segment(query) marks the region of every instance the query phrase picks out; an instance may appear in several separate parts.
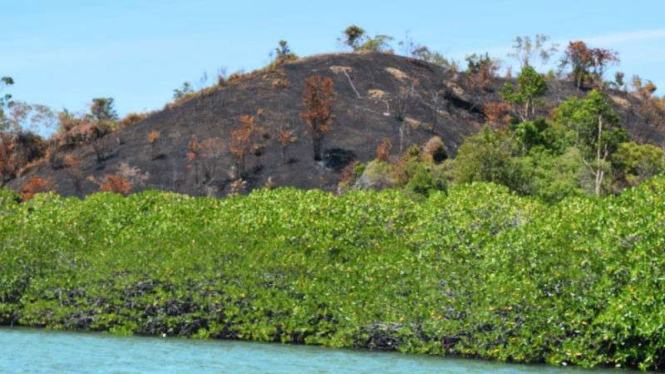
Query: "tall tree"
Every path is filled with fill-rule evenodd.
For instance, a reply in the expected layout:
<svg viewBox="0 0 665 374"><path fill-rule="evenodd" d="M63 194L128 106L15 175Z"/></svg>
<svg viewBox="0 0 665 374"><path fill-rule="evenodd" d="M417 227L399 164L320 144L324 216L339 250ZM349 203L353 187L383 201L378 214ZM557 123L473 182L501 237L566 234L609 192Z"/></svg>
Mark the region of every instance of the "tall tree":
<svg viewBox="0 0 665 374"><path fill-rule="evenodd" d="M193 92L192 84L191 83L187 81L183 83L182 87L178 89L174 89L173 98L173 99L177 101L190 94Z"/></svg>
<svg viewBox="0 0 665 374"><path fill-rule="evenodd" d="M523 70L525 67L532 66L534 59L540 59L542 64L546 64L554 53L556 53L558 45L556 44L549 43L550 37L542 34L537 34L532 38L529 36L519 36L514 39L513 52L509 53L509 56L518 60Z"/></svg>
<svg viewBox="0 0 665 374"><path fill-rule="evenodd" d="M237 179L243 178L245 171L245 162L246 156L250 153L252 146L252 135L255 130L255 116L243 115L239 117L239 126L235 129L231 131L230 136L231 137L229 150L234 158L235 175Z"/></svg>
<svg viewBox="0 0 665 374"><path fill-rule="evenodd" d="M619 144L627 140L627 135L619 125L619 119L613 111L612 106L601 92L594 90L584 99L575 98L567 100L555 110L554 117L556 124L567 130L570 140L577 148L581 149L584 163L594 178L594 192L597 196L601 194L603 181L608 168L607 160L617 149Z"/></svg>
<svg viewBox="0 0 665 374"><path fill-rule="evenodd" d="M314 160L319 161L322 159L322 144L324 136L329 130L334 118L331 108L333 103L337 96L334 90L332 78L323 78L319 75L315 75L310 77L306 80L302 100L306 110L300 111L300 116L307 126L313 141Z"/></svg>
<svg viewBox="0 0 665 374"><path fill-rule="evenodd" d="M509 82L505 84L502 91L502 95L505 100L521 107L519 111L523 121L531 120L535 115L535 111L538 98L544 96L548 90L547 83L543 77L533 68L527 65L522 70L517 80L518 82L516 93L513 84Z"/></svg>
<svg viewBox="0 0 665 374"><path fill-rule="evenodd" d="M0 122L3 121L5 108L9 103L12 97L10 94L5 94L4 96L0 96ZM11 77L5 76L0 79L0 93L4 87L14 85L14 81ZM0 130L4 129L0 123Z"/></svg>
<svg viewBox="0 0 665 374"><path fill-rule="evenodd" d="M110 98L94 98L92 103L91 110L91 114L95 120L100 121L113 121L118 120L118 116L115 110L114 105L114 99L109 97Z"/></svg>
<svg viewBox="0 0 665 374"><path fill-rule="evenodd" d="M389 43L395 39L387 35L377 35L373 37L367 36L365 30L355 25L353 25L346 28L343 33L343 37L338 40L343 44L349 47L354 51L386 52L392 53L393 51Z"/></svg>
<svg viewBox="0 0 665 374"><path fill-rule="evenodd" d="M355 51L359 49L362 44L365 37L365 30L360 27L355 25L351 25L344 30L344 39L341 41L346 45L350 47Z"/></svg>
<svg viewBox="0 0 665 374"><path fill-rule="evenodd" d="M591 82L595 82L602 87L602 77L606 69L611 65L619 62L618 54L612 50L597 48L590 48L582 41L571 41L568 46L562 59L560 65L562 69L570 66L571 70L570 77L575 83L577 88L581 88L584 85Z"/></svg>
<svg viewBox="0 0 665 374"><path fill-rule="evenodd" d="M280 64L285 62L297 60L298 56L292 51L288 43L288 41L284 40L280 40L278 44L279 45L274 51L275 60L274 61L275 64Z"/></svg>
<svg viewBox="0 0 665 374"><path fill-rule="evenodd" d="M399 143L399 151L401 154L404 150L405 142L405 136L407 135L408 127L406 121L408 115L416 99L417 94L415 90L415 87L419 82L415 80L411 80L409 85L401 86L395 97L396 97L395 108L395 118L397 122L400 142Z"/></svg>

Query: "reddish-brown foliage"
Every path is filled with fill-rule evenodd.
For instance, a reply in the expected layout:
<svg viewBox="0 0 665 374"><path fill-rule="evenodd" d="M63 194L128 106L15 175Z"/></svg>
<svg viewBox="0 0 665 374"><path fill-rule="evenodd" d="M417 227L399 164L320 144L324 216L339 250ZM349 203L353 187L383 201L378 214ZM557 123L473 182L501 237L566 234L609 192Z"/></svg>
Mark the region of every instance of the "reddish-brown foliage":
<svg viewBox="0 0 665 374"><path fill-rule="evenodd" d="M157 148L160 137L160 132L156 130L152 130L148 135L147 140L151 147L152 159L155 160L158 156Z"/></svg>
<svg viewBox="0 0 665 374"><path fill-rule="evenodd" d="M101 192L111 192L127 196L131 190L132 184L129 180L118 175L107 174L104 179L100 184L100 188Z"/></svg>
<svg viewBox="0 0 665 374"><path fill-rule="evenodd" d="M323 137L330 129L333 121L333 116L331 108L337 96L334 90L332 78L323 78L319 75L309 76L305 83L305 89L302 97L302 101L306 109L300 112L301 119L305 122L313 140L314 152L314 160L321 160L321 148Z"/></svg>
<svg viewBox="0 0 665 374"><path fill-rule="evenodd" d="M289 144L294 143L297 141L297 137L295 134L294 130L290 130L281 128L279 131L279 135L278 138L279 142L282 146L283 147L287 147Z"/></svg>
<svg viewBox="0 0 665 374"><path fill-rule="evenodd" d="M6 181L14 177L19 169L20 165L17 164L16 156L13 151L15 147L15 143L13 142L9 133L4 133L0 133L0 186L4 185Z"/></svg>
<svg viewBox="0 0 665 374"><path fill-rule="evenodd" d="M8 132L0 132L0 187L12 178L16 177L25 167L36 162L44 157L46 149L46 143L38 136L29 132L12 133Z"/></svg>
<svg viewBox="0 0 665 374"><path fill-rule="evenodd" d="M199 165L200 161L199 158L200 148L200 144L197 140L193 135L188 144L188 150L186 154L187 159L193 162L195 184L198 185L199 183ZM188 165L188 169L192 167L191 165Z"/></svg>
<svg viewBox="0 0 665 374"><path fill-rule="evenodd" d="M192 161L197 159L200 149L200 144L195 137L192 137L190 141L188 143L188 151L186 155L187 158Z"/></svg>
<svg viewBox="0 0 665 374"><path fill-rule="evenodd" d="M571 77L579 88L586 84L596 81L600 85L602 85L602 77L606 69L611 65L619 62L618 54L612 50L597 48L590 48L582 41L571 41L566 49L564 58L562 61L562 66L571 65L572 70Z"/></svg>
<svg viewBox="0 0 665 374"><path fill-rule="evenodd" d="M490 58L488 54L478 56L474 55L467 57L470 89L475 92L483 91L489 88L496 76L496 74L500 67L497 61Z"/></svg>
<svg viewBox="0 0 665 374"><path fill-rule="evenodd" d="M255 116L243 115L239 117L239 127L231 131L230 136L231 137L229 151L234 157L237 177L241 177L244 173L245 159L247 155L251 150L252 146L251 138L255 125Z"/></svg>
<svg viewBox="0 0 665 374"><path fill-rule="evenodd" d="M387 139L383 139L381 143L377 146L376 153L376 159L380 161L388 162L390 157L390 150L392 149L392 145L390 141Z"/></svg>
<svg viewBox="0 0 665 374"><path fill-rule="evenodd" d="M26 182L21 190L22 197L24 201L29 200L34 197L37 193L54 191L57 187L53 179L51 178L44 179L40 177L36 176L31 176Z"/></svg>
<svg viewBox="0 0 665 374"><path fill-rule="evenodd" d="M512 119L511 112L511 107L508 103L504 102L497 103L493 102L491 103L487 103L483 105L483 112L487 120L487 124L494 128L504 128L510 123Z"/></svg>
<svg viewBox="0 0 665 374"><path fill-rule="evenodd" d="M147 118L148 116L147 114L143 113L129 113L124 117L120 123L120 128L125 128L133 125Z"/></svg>
<svg viewBox="0 0 665 374"><path fill-rule="evenodd" d="M152 130L148 135L148 142L151 144L153 144L157 142L160 138L160 132L156 130Z"/></svg>
<svg viewBox="0 0 665 374"><path fill-rule="evenodd" d="M288 129L280 126L278 133L278 140L281 146L281 159L282 163L286 163L288 156L288 148L291 143L296 143L298 139L296 135L294 130Z"/></svg>

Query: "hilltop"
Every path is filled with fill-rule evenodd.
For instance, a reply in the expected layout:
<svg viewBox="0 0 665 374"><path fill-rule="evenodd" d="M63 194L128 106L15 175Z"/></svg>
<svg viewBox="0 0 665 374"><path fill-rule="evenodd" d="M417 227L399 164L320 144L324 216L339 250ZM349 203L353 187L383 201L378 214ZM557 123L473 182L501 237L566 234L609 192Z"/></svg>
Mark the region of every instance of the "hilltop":
<svg viewBox="0 0 665 374"><path fill-rule="evenodd" d="M84 196L99 189L98 181L128 167L141 177L143 184L136 183L133 190L154 189L173 191L193 195L211 194L220 196L228 193L235 178L229 140L231 132L238 127L240 115L253 115L262 134L251 154L246 156L245 190L249 190L267 185L334 190L345 167L354 161L366 162L376 158L376 148L385 138L391 142L393 154L400 153L400 114L406 129L401 146L403 152L410 145L422 146L430 137L439 136L444 142L446 157L453 156L465 137L474 134L488 121L485 104L502 102L500 89L510 78L494 78L480 85L466 73L415 59L386 53L367 52L318 55L271 66L248 74L234 75L215 86L188 95L132 125L106 135L94 145L84 144L62 148L57 156L29 168L8 185L17 189L32 175L53 179L60 194ZM313 159L311 139L299 114L304 108L302 101L305 80L313 75L332 78L337 97L332 108L334 117L332 126L323 143L323 159L319 161ZM663 134L649 127L636 112L640 98L624 91L612 90L609 95L624 127L633 139L658 143L662 142ZM549 89L538 114L545 116L568 97L585 95L571 82L549 78L547 84ZM288 145L285 154L279 140L279 129L292 131L294 143ZM200 146L208 139L206 155L192 156L193 144ZM61 161L68 155L77 160L75 179L70 167ZM102 158L95 157L100 147L104 153Z"/></svg>

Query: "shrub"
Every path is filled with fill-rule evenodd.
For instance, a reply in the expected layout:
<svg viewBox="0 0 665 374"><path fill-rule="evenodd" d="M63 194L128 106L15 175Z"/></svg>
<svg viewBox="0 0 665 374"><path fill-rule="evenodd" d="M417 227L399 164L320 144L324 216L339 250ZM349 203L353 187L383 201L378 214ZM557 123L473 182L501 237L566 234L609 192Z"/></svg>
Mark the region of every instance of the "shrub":
<svg viewBox="0 0 665 374"><path fill-rule="evenodd" d="M125 128L133 125L141 121L146 119L149 115L146 113L137 113L131 112L126 115L120 122L120 126L121 128Z"/></svg>
<svg viewBox="0 0 665 374"><path fill-rule="evenodd" d="M31 200L37 193L44 192L50 192L54 191L57 187L54 180L51 178L44 179L38 176L31 176L25 183L21 189L21 193L23 201Z"/></svg>
<svg viewBox="0 0 665 374"><path fill-rule="evenodd" d="M423 152L424 160L438 164L446 160L448 157L443 140L438 136L434 136L428 140L424 147Z"/></svg>
<svg viewBox="0 0 665 374"><path fill-rule="evenodd" d="M367 163L361 175L357 179L354 185L354 189L365 190L379 190L392 187L395 185L396 181L394 177L394 171L392 165L386 162L377 160Z"/></svg>
<svg viewBox="0 0 665 374"><path fill-rule="evenodd" d="M633 142L619 144L616 154L612 154L612 165L614 166L616 174L615 178L619 188L630 186L635 186L650 178L665 172L665 152L660 148L649 144L639 145Z"/></svg>
<svg viewBox="0 0 665 374"><path fill-rule="evenodd" d="M100 192L110 192L127 196L132 188L132 183L127 179L121 176L117 175L107 174L104 179L100 184Z"/></svg>
<svg viewBox="0 0 665 374"><path fill-rule="evenodd" d="M421 163L417 168L415 173L408 182L405 187L409 191L427 196L433 191L446 191L447 187L445 178L441 172L441 169L434 165Z"/></svg>
<svg viewBox="0 0 665 374"><path fill-rule="evenodd" d="M392 146L391 142L387 139L383 139L379 145L377 146L376 153L376 160L386 162L388 162L390 158L390 151L392 147Z"/></svg>

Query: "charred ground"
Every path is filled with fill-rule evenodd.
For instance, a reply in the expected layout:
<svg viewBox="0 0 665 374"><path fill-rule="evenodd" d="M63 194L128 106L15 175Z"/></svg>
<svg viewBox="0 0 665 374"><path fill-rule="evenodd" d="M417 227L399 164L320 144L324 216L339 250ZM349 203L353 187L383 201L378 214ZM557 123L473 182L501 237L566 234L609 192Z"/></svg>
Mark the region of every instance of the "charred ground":
<svg viewBox="0 0 665 374"><path fill-rule="evenodd" d="M135 185L133 190L154 189L173 191L193 195L212 194L220 196L227 194L233 181L233 157L229 151L229 135L238 125L240 115L256 115L256 123L261 129L260 143L246 159L245 189L249 190L267 185L332 190L337 184L343 169L354 160L365 162L374 158L377 146L386 138L393 144L392 153L398 153L400 148L399 119L401 113L406 128L403 149L413 144L421 145L434 135L443 138L448 155L452 156L465 137L478 131L487 121L485 104L502 102L500 91L506 79L496 78L479 87L467 74L414 59L383 53L347 53L315 56L273 66L247 74L233 76L217 86L192 94L135 124L107 135L99 141L104 149L104 158L99 160L91 144L61 149L61 153L74 156L79 160L77 173L82 177L77 187L68 166L51 162L37 164L8 184L17 189L32 175L53 179L60 194L84 196L98 190L100 185L92 182L114 174L123 163L136 168L147 177L143 185ZM299 114L303 110L302 97L305 79L313 75L332 78L337 96L333 109L335 118L330 131L325 137L323 161L314 161L311 139ZM664 135L649 126L638 114L639 98L624 91L611 91L610 95L624 128L636 141L660 143ZM549 79L547 95L538 113L545 116L566 98L583 94L573 83ZM206 165L187 157L193 139L199 142L219 138L217 153L206 160ZM288 146L285 159L279 139L279 129L290 129L298 140ZM159 138L151 144L149 138L151 133L159 133Z"/></svg>

